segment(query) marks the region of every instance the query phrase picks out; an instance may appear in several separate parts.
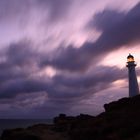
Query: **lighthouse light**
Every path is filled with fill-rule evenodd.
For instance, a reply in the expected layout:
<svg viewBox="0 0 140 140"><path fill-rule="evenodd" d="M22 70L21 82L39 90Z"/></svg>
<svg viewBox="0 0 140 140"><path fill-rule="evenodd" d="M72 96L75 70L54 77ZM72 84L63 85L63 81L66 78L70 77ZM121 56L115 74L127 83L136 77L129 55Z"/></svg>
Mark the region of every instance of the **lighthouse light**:
<svg viewBox="0 0 140 140"><path fill-rule="evenodd" d="M127 62L134 62L134 58L130 53L129 56L127 58Z"/></svg>
<svg viewBox="0 0 140 140"><path fill-rule="evenodd" d="M134 58L132 57L130 57L126 60L129 62L134 62Z"/></svg>

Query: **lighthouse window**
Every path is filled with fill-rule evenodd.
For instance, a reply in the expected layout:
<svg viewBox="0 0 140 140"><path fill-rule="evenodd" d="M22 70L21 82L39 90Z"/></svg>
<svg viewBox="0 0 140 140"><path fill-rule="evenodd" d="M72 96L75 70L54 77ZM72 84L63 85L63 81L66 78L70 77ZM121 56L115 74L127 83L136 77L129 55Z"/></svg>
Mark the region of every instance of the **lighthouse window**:
<svg viewBox="0 0 140 140"><path fill-rule="evenodd" d="M128 57L128 62L130 62L134 61L134 58L130 57L129 59Z"/></svg>

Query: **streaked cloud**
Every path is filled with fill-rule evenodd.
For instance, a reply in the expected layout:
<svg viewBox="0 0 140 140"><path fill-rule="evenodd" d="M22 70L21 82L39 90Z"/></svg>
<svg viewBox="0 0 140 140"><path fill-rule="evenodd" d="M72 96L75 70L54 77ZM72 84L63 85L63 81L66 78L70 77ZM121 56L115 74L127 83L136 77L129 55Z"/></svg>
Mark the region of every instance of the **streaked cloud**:
<svg viewBox="0 0 140 140"><path fill-rule="evenodd" d="M127 53L132 50L138 54L139 46L140 31L139 27L140 23L140 4L135 1L128 1L128 3L121 6L123 2L119 0L115 6L113 1L109 0L101 1L86 1L81 0L77 1L63 0L33 0L27 0L23 1L15 0L12 1L2 0L0 2L0 30L3 32L0 35L1 40L0 53L0 106L1 104L0 112L2 113L1 117L7 116L12 117L35 117L33 118L58 115L56 113L61 113L76 114L82 111L86 113L95 114L101 111L100 105L106 102L122 97L126 95L126 85L127 71L123 66L119 66L127 60L121 59L117 55L126 57ZM92 111L92 107L88 108L89 104L99 106ZM118 88L119 96L115 94ZM104 100L105 95L109 100ZM116 61L115 65L113 64L113 60ZM113 89L115 89L113 94L112 95ZM117 63L118 58L120 62ZM121 94L123 90L125 93Z"/></svg>

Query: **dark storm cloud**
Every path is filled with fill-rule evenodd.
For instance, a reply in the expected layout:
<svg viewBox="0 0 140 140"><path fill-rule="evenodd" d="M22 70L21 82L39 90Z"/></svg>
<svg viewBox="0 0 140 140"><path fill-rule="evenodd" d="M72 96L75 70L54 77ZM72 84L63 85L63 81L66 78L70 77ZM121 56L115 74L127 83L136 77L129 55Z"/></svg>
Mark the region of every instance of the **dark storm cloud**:
<svg viewBox="0 0 140 140"><path fill-rule="evenodd" d="M61 75L57 75L53 77L53 80L57 86L58 83L58 85L61 84L67 86L71 88L73 87L74 88L81 88L79 87L86 88L94 87L92 86L97 84L95 83L109 83L116 80L117 77L119 79L124 78L125 74L124 76L124 72L123 68L122 70L116 67L99 66L95 67L97 68L93 68L91 72L86 73L83 75L84 74L80 74L74 75L75 76L65 74ZM113 74L114 72L115 74L115 75ZM109 78L106 77L111 77Z"/></svg>
<svg viewBox="0 0 140 140"><path fill-rule="evenodd" d="M47 90L46 89L47 86L46 83L41 81L41 79L39 80L34 80L32 79L28 80L27 77L23 77L25 78L19 79L21 80L17 79L10 81L8 81L1 86L0 90L1 94L0 92L0 98L10 98L14 97L18 94L22 94L35 92Z"/></svg>
<svg viewBox="0 0 140 140"><path fill-rule="evenodd" d="M55 67L61 70L76 71L83 71L88 69L90 65L94 62L95 66L104 55L110 52L119 48L123 45L139 42L140 30L138 25L140 25L140 4L138 4L132 9L128 13L115 12L117 11L106 10L101 13L96 14L93 21L90 21L90 26L96 27L97 29L102 31L102 34L99 38L95 43L90 43L86 42L81 48L75 48L72 46L66 47L68 48L63 47L59 48L48 57L47 55L37 53L37 49L35 52L32 48L32 44L20 42L16 44L11 44L5 53L6 61L1 63L0 66L8 72L9 76L3 76L4 73L0 74L6 82L0 87L1 93L1 97L13 97L20 93L31 92L47 91L49 93L49 97L67 98L79 97L85 93L92 89L92 93L94 93L101 89L108 87L109 84L118 79L124 78L124 76L120 77L121 73L119 69L117 70L113 68L99 67L99 69L93 69L94 73L100 69L103 69L103 75L102 73L94 75L91 74L87 75L85 71L85 76L83 76L83 73L77 73L77 76L72 76L69 73L68 76L58 75L54 76L51 80L51 84L43 80L38 77L32 78L31 75L36 72L34 69L34 65L37 67L38 71L42 69L42 64L44 68L47 65ZM112 72L107 72L112 68ZM119 74L112 74L118 72L119 70ZM12 79L12 78L15 80L8 81ZM78 90L81 88L83 90ZM10 69L7 67L10 66ZM31 79L27 78L31 77Z"/></svg>
<svg viewBox="0 0 140 140"><path fill-rule="evenodd" d="M73 76L71 75L65 74L57 75L53 77L53 86L54 84L56 88L56 92L52 87L53 92L51 93L54 93L49 95L52 97L60 97L61 99L64 98L69 98L70 100L74 98L80 98L83 96L87 96L88 94L92 94L104 89L108 88L111 84L113 82L119 79L122 79L126 77L126 74L124 70L120 70L119 68L115 67L110 67L100 66L95 68L94 68L92 72L87 73L83 74L78 74Z"/></svg>
<svg viewBox="0 0 140 140"><path fill-rule="evenodd" d="M68 48L60 48L54 52L53 57L49 58L45 58L47 59L41 64L44 65L51 65L59 69L69 70L70 71L82 71L88 69L92 62L96 63L100 60L107 54L124 46L125 45L129 46L133 44L138 43L140 42L139 37L140 39L140 27L139 29L140 23L140 3L138 3L135 7L130 10L129 12L125 13L112 10L105 10L102 12L95 15L93 19L89 22L87 26L91 29L94 28L101 31L102 33L95 43L89 43L87 42L80 47L82 48L76 48L72 46L66 47Z"/></svg>
<svg viewBox="0 0 140 140"><path fill-rule="evenodd" d="M45 57L42 62L41 65L42 66L51 65L59 69L73 71L80 71L78 70L82 71L86 70L91 62L91 55L95 56L93 55L95 54L91 52L93 44L88 42L86 43L80 48L76 48L72 46L69 46L65 48L66 47L61 47L56 50L51 54L53 55L49 57Z"/></svg>
<svg viewBox="0 0 140 140"><path fill-rule="evenodd" d="M30 41L27 41L26 40L16 43L11 43L7 50L5 55L7 56L7 62L8 62L12 65L23 66L30 65L31 67L30 63L32 64L34 59L35 63L36 62L38 57L39 57L37 52L36 51L38 50L33 50L32 47L32 45Z"/></svg>
<svg viewBox="0 0 140 140"><path fill-rule="evenodd" d="M32 43L26 40L15 43L11 43L1 54L2 54L2 59L0 56L0 80L1 78L0 84L1 82L0 91L0 98L6 97L8 98L15 97L17 94L22 93L27 93L43 90L47 89L46 88L45 82L40 79L36 79L36 77L32 76L33 74L38 72L39 70L37 67L38 64L40 59L40 55L37 51L32 48Z"/></svg>
<svg viewBox="0 0 140 140"><path fill-rule="evenodd" d="M6 49L2 50L1 49L0 62L0 79L1 79L0 83L5 82L9 80L12 80L24 78L26 77L27 78L34 70L34 65L37 63L38 59L38 53L33 49L31 49L32 44L28 41L25 40L17 43L11 43Z"/></svg>
<svg viewBox="0 0 140 140"><path fill-rule="evenodd" d="M88 72L82 73L78 73L74 74L65 72L58 74L51 78L45 75L41 76L37 73L43 69L40 66L40 62L42 61L44 54L39 53L38 51L33 49L33 44L26 40L15 43L11 43L7 49L3 50L0 60L4 57L3 61L0 61L0 80L1 78L0 87L0 102L1 106L6 103L9 107L5 113L6 114L11 117L16 117L14 116L23 117L43 117L41 113L45 111L44 116L54 116L61 112L65 113L69 113L68 111L74 106L81 100L84 99L97 92L110 87L113 82L120 79L125 78L126 76L125 72L116 67L110 67L100 66L93 68ZM44 103L40 103L42 99L38 100L41 96L45 97L39 93L45 93L48 98ZM27 108L29 112L25 116L20 114L24 114L24 109ZM10 115L8 109L13 111L15 116ZM35 115L37 111L41 115ZM22 100L19 99L20 95ZM34 96L35 100L32 100ZM22 98L26 96L26 98Z"/></svg>
<svg viewBox="0 0 140 140"><path fill-rule="evenodd" d="M75 98L79 97L83 95L87 92L92 89L92 93L94 93L101 89L108 87L109 84L116 80L124 77L119 69L114 67L101 67L101 66L93 69L94 73L90 72L84 74L80 73L76 75L70 74L65 73L56 75L52 78L47 77L43 78L37 74L41 70L39 66L42 59L42 54L33 49L32 45L34 45L30 42L25 40L19 42L10 44L10 45L7 49L3 51L3 55L6 56L4 60L0 62L0 77L1 81L0 92L0 98L12 98L19 94L38 92L45 91L47 92L49 97L52 98ZM112 73L116 73L115 75Z"/></svg>
<svg viewBox="0 0 140 140"><path fill-rule="evenodd" d="M97 66L96 65L104 56L112 51L120 48L124 45L129 45L133 43L138 43L140 35L140 3L127 13L124 13L110 10L106 10L101 13L99 13L94 16L94 20L91 20L88 24L89 28L96 28L103 32L99 38L96 42L92 43L87 42L79 48L75 48L74 46L63 47L59 48L52 53L48 55L44 53L40 53L36 50L32 49L34 44L25 40L20 42L10 44L6 49L2 51L3 55L0 56L0 97L1 100L8 99L13 99L20 95L29 94L33 94L37 92L46 92L48 98L48 102L44 103L47 107L43 106L38 108L38 112L43 112L43 110L48 109L48 111L52 111L54 109L61 111L65 111L72 107L73 104L89 95L110 87L113 82L120 79L125 79L126 75L125 71L118 68L117 67ZM45 75L41 76L37 73L47 66L51 66L57 69L59 69L60 73L51 78ZM46 0L39 4L47 5L47 3L58 4L58 3L54 1ZM59 17L62 12L60 9L57 16ZM92 71L88 69L90 66L93 66ZM52 14L52 18L54 18L56 14ZM61 2L64 0L60 0ZM58 7L62 8L61 6Z"/></svg>
<svg viewBox="0 0 140 140"><path fill-rule="evenodd" d="M90 92L94 93L102 89L106 88L114 81L121 78L124 78L124 75L121 70L115 67L98 67L93 69L94 73L88 73L84 75L82 74L78 74L73 76L70 74L65 74L65 73L54 76L49 82L47 75L45 80L43 78L36 75L35 77L30 77L33 73L37 74L37 71L33 71L33 69L30 73L30 69L34 63L35 60L38 66L39 61L37 61L36 56L37 55L33 55L33 51L31 54L31 50L26 48L26 47L24 48L23 45L17 44L19 45L12 45L12 50L10 45L9 49L6 51L7 59L4 63L8 66L6 67L5 68L5 72L9 70L9 66L11 65L16 74L20 68L20 73L14 75L10 78L6 76L5 75L5 80L1 83L0 92L0 97L3 98L12 98L19 94L38 92L45 91L48 93L49 98L58 100L61 99L69 99L78 98L82 96L86 93ZM28 52L24 54L24 53L25 48L27 52L28 50ZM8 74L12 74L13 71ZM30 61L29 65L28 61ZM27 43L25 43L26 45L27 46Z"/></svg>
<svg viewBox="0 0 140 140"><path fill-rule="evenodd" d="M103 51L107 51L114 50L124 45L131 45L134 43L138 43L140 42L139 37L140 39L140 27L139 29L140 21L140 3L139 3L127 13L120 13L115 11L107 10L103 11L103 12L96 15L95 18L95 24L93 24L95 27L103 32L99 39L97 40L96 44L104 49L103 50Z"/></svg>
<svg viewBox="0 0 140 140"><path fill-rule="evenodd" d="M110 87L112 82L126 77L126 73L122 70L116 67L111 67L99 66L92 69L91 71L84 74L82 73L77 73L76 75L65 73L57 74L52 78L48 80L48 76L39 77L36 72L37 71L29 72L30 67L34 61L38 64L41 61L36 61L36 54L31 48L31 43L25 43L19 42L18 44L12 45L5 51L6 61L4 62L7 67L5 67L5 70L9 69L8 67L11 63L16 73L17 72L16 68L21 69L25 69L19 73L19 77L12 77L10 80L9 78L2 82L0 88L0 103L4 103L2 102L4 99L6 104L11 104L9 109L15 111L15 116L24 117L20 115L24 112L18 111L26 107L29 108L25 98L20 98L22 99L19 104L19 98L16 99L17 96L23 96L28 94L28 102L30 102L29 107L34 103L32 96L40 92L46 92L48 99L42 106L38 105L30 109L29 110L29 116L23 116L27 117L31 116L35 118L36 117L42 117L42 111L45 116L54 116L61 112L66 113L70 113L67 111L77 104L77 102L88 97L92 94ZM19 65L18 58L21 62L22 65ZM28 65L28 58L30 61L30 65ZM20 57L15 57L17 53ZM35 75L34 77L30 76L34 73ZM37 111L40 115L35 115ZM24 56L22 62L20 59ZM28 52L23 55L24 51ZM40 54L37 55L41 57L42 58ZM26 72L24 76L24 71ZM22 44L26 44L25 46ZM12 103L12 99L14 103ZM8 115L8 110L7 113Z"/></svg>

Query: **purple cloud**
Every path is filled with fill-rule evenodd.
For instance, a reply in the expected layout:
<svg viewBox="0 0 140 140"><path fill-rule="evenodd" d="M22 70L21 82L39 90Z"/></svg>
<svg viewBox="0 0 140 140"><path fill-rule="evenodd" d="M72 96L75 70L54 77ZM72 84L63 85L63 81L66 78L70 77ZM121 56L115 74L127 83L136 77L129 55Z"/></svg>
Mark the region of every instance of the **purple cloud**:
<svg viewBox="0 0 140 140"><path fill-rule="evenodd" d="M112 10L104 10L103 12L96 14L92 20L87 24L88 28L95 28L102 31L102 33L95 43L86 42L79 48L75 48L74 46L62 47L57 49L50 58L46 57L46 58L47 59L42 61L42 66L46 65L50 65L56 68L71 71L83 71L88 69L92 64L94 61L94 64L98 63L103 57L112 51L119 49L125 45L129 46L133 44L137 44L139 43L140 33L139 24L140 26L140 3L139 3L134 7L127 13L119 12Z"/></svg>
<svg viewBox="0 0 140 140"><path fill-rule="evenodd" d="M41 52L34 48L34 43L26 40L18 41L20 42L11 43L3 49L1 49L0 64L0 85L0 104L8 103L8 100L18 100L17 98L18 96L28 94L29 99L33 97L33 94L40 93L46 93L48 100L38 107L36 106L30 109L30 113L41 112L47 110L47 112L51 112L52 115L56 113L62 112L66 112L74 106L80 101L88 96L90 96L102 90L106 89L110 87L114 81L126 78L126 70L117 67L101 66L96 66L105 56L111 52L120 48L125 45L129 46L132 44L139 43L140 31L139 27L140 23L140 5L139 3L128 12L120 12L108 9L96 14L87 24L85 28L92 29L96 28L102 32L101 36L94 43L90 42L85 42L79 49L72 45L66 46L60 46L52 52ZM65 15L64 11L69 8L70 2L62 0L55 1L45 0L40 2L36 0L34 4L38 4L36 6L46 7L50 6L50 16L51 20L55 19L59 19L63 14ZM48 66L50 66L57 71L55 75L51 78L46 75L40 76L38 73ZM24 108L25 104L23 97L22 99L22 104L16 104L17 106L12 106L13 103L11 102L9 109L18 110L18 106L23 106ZM1 18L7 13L5 12L3 13L0 11ZM8 2L0 1L4 4L9 4ZM15 2L15 8L19 4ZM64 3L61 5L57 4L59 3ZM11 11L11 15L15 12ZM39 96L36 96L35 99ZM37 100L38 102L41 100Z"/></svg>

